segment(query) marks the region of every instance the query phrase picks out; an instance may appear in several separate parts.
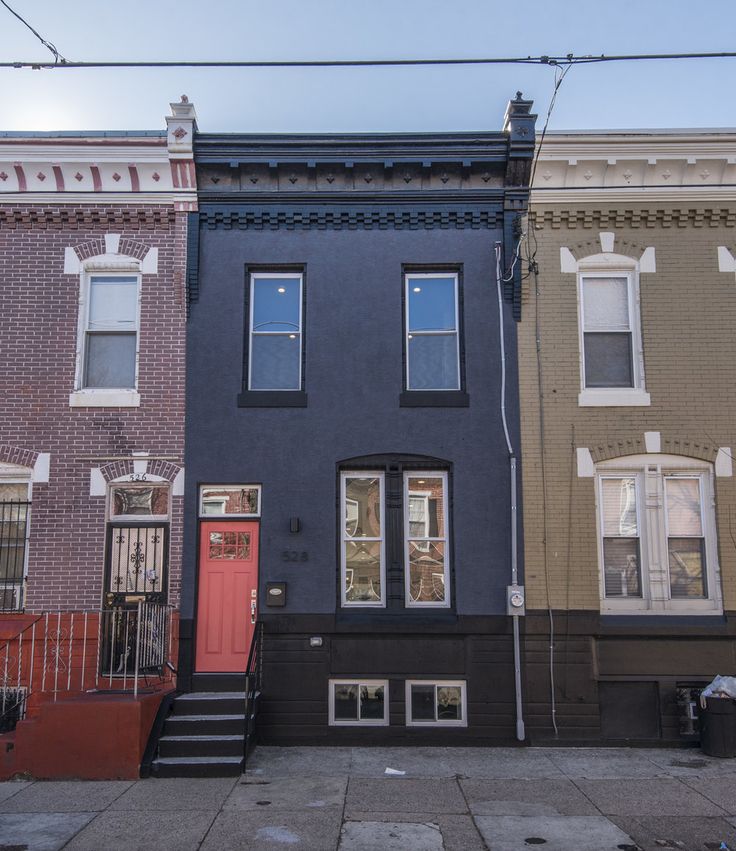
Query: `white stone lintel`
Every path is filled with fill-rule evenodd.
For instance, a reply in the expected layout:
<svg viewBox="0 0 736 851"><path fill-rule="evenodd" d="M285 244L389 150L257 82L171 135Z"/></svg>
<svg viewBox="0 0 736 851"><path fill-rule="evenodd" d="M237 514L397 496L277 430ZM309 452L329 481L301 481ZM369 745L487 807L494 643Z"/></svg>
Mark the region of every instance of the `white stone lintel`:
<svg viewBox="0 0 736 851"><path fill-rule="evenodd" d="M647 453L661 453L661 434L657 431L644 432L645 446Z"/></svg>
<svg viewBox="0 0 736 851"><path fill-rule="evenodd" d="M730 447L720 447L718 450L715 462L715 473L717 477L732 477L733 473L733 461Z"/></svg>

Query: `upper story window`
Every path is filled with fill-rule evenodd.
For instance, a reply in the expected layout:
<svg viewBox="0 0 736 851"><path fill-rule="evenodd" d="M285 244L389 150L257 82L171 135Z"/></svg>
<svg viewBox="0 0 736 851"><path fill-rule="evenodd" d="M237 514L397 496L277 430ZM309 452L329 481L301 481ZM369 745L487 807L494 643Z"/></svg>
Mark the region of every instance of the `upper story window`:
<svg viewBox="0 0 736 851"><path fill-rule="evenodd" d="M719 613L721 607L718 574L712 471L709 465L690 459L673 456L634 456L600 464L597 470L597 491L599 514L599 556L601 567L601 609L607 612L626 612L630 611Z"/></svg>
<svg viewBox="0 0 736 851"><path fill-rule="evenodd" d="M136 275L101 275L91 274L88 278L88 293L83 345L84 349L80 389L134 389L136 385L136 365L137 361L140 276Z"/></svg>
<svg viewBox="0 0 736 851"><path fill-rule="evenodd" d="M340 528L341 566L341 603L342 607L445 608L450 607L450 588L448 478L446 471L414 469L408 459L405 468L393 464L368 470L354 470L341 472L341 505ZM401 565L401 571L387 576L387 563Z"/></svg>
<svg viewBox="0 0 736 851"><path fill-rule="evenodd" d="M461 386L460 359L458 288L458 273L411 272L405 274L406 327L405 331L406 371L406 390L459 390Z"/></svg>
<svg viewBox="0 0 736 851"><path fill-rule="evenodd" d="M277 272L255 272L250 274L250 296L248 378L248 388L255 391L284 390L300 390L302 386L303 304L303 275L299 273Z"/></svg>
<svg viewBox="0 0 736 851"><path fill-rule="evenodd" d="M632 275L628 273L616 274L599 273L595 274L581 274L580 280L582 313L583 357L583 379L585 388L632 388L637 386L637 373L634 358L632 295Z"/></svg>

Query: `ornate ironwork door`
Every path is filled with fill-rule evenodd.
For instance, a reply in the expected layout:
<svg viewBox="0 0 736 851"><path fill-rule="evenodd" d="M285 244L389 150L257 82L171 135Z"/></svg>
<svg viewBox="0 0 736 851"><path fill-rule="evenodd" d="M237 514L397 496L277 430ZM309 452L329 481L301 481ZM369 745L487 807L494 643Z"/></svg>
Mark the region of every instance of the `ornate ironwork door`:
<svg viewBox="0 0 736 851"><path fill-rule="evenodd" d="M201 672L245 672L248 653L257 617L258 560L258 523L251 521L201 521L200 528L199 584L196 630L196 671Z"/></svg>
<svg viewBox="0 0 736 851"><path fill-rule="evenodd" d="M168 527L164 524L112 524L108 525L106 606L133 605L142 600L146 602L165 602L167 582L168 542Z"/></svg>

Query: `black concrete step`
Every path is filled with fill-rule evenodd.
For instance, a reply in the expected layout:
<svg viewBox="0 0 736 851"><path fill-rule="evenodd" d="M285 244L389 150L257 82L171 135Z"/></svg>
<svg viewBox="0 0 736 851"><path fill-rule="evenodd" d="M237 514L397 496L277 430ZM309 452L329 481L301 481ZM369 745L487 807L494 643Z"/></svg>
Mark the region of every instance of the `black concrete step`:
<svg viewBox="0 0 736 851"><path fill-rule="evenodd" d="M244 692L246 687L246 678L245 674L235 673L209 673L205 674L197 673L192 675L192 692L209 692Z"/></svg>
<svg viewBox="0 0 736 851"><path fill-rule="evenodd" d="M196 756L201 757L234 756L242 756L244 749L244 739L242 734L229 734L225 735L201 735L163 736L159 741L159 758Z"/></svg>
<svg viewBox="0 0 736 851"><path fill-rule="evenodd" d="M243 770L243 756L232 756L198 757L188 756L186 757L158 757L152 764L152 775L159 778L174 777L215 777L236 776L241 774Z"/></svg>
<svg viewBox="0 0 736 851"><path fill-rule="evenodd" d="M241 713L225 713L218 715L211 714L171 715L165 720L163 736L216 735L239 734L244 736L246 719L245 714Z"/></svg>
<svg viewBox="0 0 736 851"><path fill-rule="evenodd" d="M179 695L175 699L172 712L176 715L206 715L239 714L245 712L245 694L241 692L195 692Z"/></svg>

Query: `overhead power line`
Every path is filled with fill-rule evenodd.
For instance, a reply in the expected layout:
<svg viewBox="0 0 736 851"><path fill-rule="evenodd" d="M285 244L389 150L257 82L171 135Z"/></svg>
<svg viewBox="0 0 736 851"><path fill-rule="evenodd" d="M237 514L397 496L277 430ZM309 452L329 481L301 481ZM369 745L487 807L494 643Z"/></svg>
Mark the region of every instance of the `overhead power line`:
<svg viewBox="0 0 736 851"><path fill-rule="evenodd" d="M736 52L706 52L654 54L586 55L576 56L572 54L552 56L448 58L336 60L235 60L231 61L215 60L123 61L66 61L49 42L40 39L59 59L54 62L22 61L0 62L0 68L62 69L108 68L172 68L189 67L212 68L288 68L375 67L475 65L531 65L564 66L616 62L736 58ZM10 9L4 0L0 0L3 5Z"/></svg>
<svg viewBox="0 0 736 851"><path fill-rule="evenodd" d="M38 39L52 54L55 58L55 62L54 65L60 62L65 63L66 59L62 56L54 44L44 39L36 29L35 29L18 13L4 0L0 0L0 3L26 27L35 35Z"/></svg>

